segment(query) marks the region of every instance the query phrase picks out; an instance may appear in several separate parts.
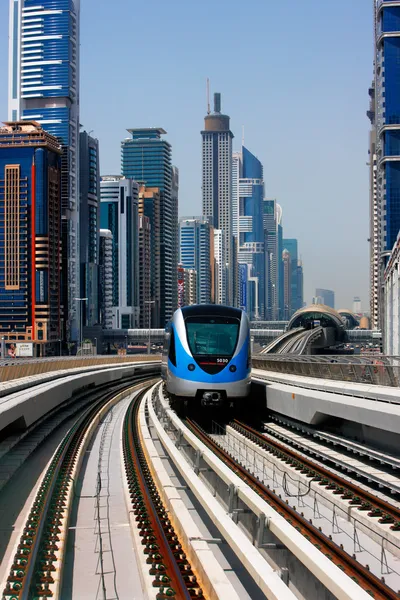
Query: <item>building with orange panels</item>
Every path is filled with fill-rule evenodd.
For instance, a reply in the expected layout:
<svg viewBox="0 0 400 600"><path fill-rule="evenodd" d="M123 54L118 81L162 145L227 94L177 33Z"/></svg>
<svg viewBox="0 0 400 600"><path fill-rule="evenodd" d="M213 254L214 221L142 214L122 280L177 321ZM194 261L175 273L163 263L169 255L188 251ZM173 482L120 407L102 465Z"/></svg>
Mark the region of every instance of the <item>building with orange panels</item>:
<svg viewBox="0 0 400 600"><path fill-rule="evenodd" d="M0 335L6 342L19 343L34 342L41 347L41 354L57 351L61 333L60 272L61 258L61 203L60 178L62 149L56 138L46 132L34 121L6 122L0 129Z"/></svg>

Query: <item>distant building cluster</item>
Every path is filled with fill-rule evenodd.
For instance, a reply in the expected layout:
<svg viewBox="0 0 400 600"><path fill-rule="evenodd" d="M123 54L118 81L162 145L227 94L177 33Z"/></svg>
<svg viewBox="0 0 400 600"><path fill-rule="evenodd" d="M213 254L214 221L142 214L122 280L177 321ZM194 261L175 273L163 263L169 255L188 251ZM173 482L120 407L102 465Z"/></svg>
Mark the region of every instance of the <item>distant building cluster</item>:
<svg viewBox="0 0 400 600"><path fill-rule="evenodd" d="M178 306L199 303L227 304L245 309L252 320L287 320L303 303L303 269L296 239L284 239L282 210L276 200L266 198L262 163L244 146L234 152L230 117L221 113L221 96L215 93L214 110L206 113L202 135L202 215L178 218L179 171L172 163L172 149L161 127L131 128L121 143L121 167L118 173L101 175L101 146L92 131L84 131L79 119L79 0L11 0L10 7L9 72L9 116L0 130L0 208L4 224L0 231L0 336L7 342L31 344L38 356L76 350L88 334L93 338L99 329L163 328Z"/></svg>
<svg viewBox="0 0 400 600"><path fill-rule="evenodd" d="M230 117L221 113L221 94L214 94L214 111L206 114L202 136L202 198L203 216L183 217L179 220L179 273L178 280L180 305L195 303L212 302L237 306L247 311L252 321L289 319L295 311L303 306L303 267L299 256L297 239L283 239L282 210L276 200L266 198L262 164L243 144L240 151L232 151L233 134L230 129Z"/></svg>

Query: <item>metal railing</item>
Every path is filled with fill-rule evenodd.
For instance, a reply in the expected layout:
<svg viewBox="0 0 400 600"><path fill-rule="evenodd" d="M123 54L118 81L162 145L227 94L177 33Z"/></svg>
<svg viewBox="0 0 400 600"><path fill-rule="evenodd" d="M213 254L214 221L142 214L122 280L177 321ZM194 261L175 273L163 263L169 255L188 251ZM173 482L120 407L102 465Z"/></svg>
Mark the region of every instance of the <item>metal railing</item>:
<svg viewBox="0 0 400 600"><path fill-rule="evenodd" d="M117 365L141 362L160 361L160 355L133 355L124 357L116 356L102 356L58 357L34 359L22 359L0 360L0 382L3 382L54 371L101 365Z"/></svg>
<svg viewBox="0 0 400 600"><path fill-rule="evenodd" d="M370 357L314 356L287 356L268 354L264 355L254 355L252 361L254 368L281 373L323 379L372 385L399 387L400 377L400 357L390 357L382 355L375 355Z"/></svg>

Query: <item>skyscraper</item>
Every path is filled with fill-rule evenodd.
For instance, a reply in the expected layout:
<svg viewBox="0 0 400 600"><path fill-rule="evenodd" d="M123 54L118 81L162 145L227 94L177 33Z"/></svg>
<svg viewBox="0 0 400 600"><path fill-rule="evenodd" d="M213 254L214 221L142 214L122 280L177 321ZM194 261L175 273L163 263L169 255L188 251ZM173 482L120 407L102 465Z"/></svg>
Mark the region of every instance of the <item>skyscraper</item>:
<svg viewBox="0 0 400 600"><path fill-rule="evenodd" d="M21 0L10 0L9 71L9 120L34 120L40 123L47 132L58 138L63 148L61 186L62 220L62 303L64 307L64 321L67 339L78 340L78 325L76 299L79 294L79 194L78 190L79 102L79 0Z"/></svg>
<svg viewBox="0 0 400 600"><path fill-rule="evenodd" d="M265 314L265 254L263 216L263 203L264 191L263 168L261 163L244 145L240 153L234 153L233 189L237 191L239 212L238 221L238 263L249 265L247 282L253 289L246 294L247 300L246 309L251 319L263 319ZM246 272L241 269L241 284L243 288L243 274ZM241 294L243 300L243 290Z"/></svg>
<svg viewBox="0 0 400 600"><path fill-rule="evenodd" d="M213 230L206 217L182 217L179 221L179 245L180 251L179 262L184 269L195 269L197 276L196 283L196 303L203 304L207 304L211 302L211 237L213 234Z"/></svg>
<svg viewBox="0 0 400 600"><path fill-rule="evenodd" d="M110 230L104 229L100 229L99 260L99 322L103 329L112 329L113 325L113 236Z"/></svg>
<svg viewBox="0 0 400 600"><path fill-rule="evenodd" d="M284 320L289 320L291 316L291 304L292 300L291 293L292 271L292 259L289 251L285 248L282 253L283 271L284 276L283 277L284 301L284 314L283 316Z"/></svg>
<svg viewBox="0 0 400 600"><path fill-rule="evenodd" d="M230 120L229 116L221 114L221 96L217 92L214 96L214 112L206 115L202 134L202 197L203 215L209 218L210 222L215 229L221 231L223 242L219 249L221 263L218 268L218 293L215 298L217 303L232 305L234 301L234 283L236 266L233 262L232 196L232 144L233 134L230 130Z"/></svg>
<svg viewBox="0 0 400 600"><path fill-rule="evenodd" d="M35 121L6 122L0 129L0 212L3 216L0 231L0 333L7 341L34 342L40 346L51 343L53 352L57 351L61 332L60 295L60 241L61 219L60 205L61 183L61 147L57 140L42 129Z"/></svg>
<svg viewBox="0 0 400 600"><path fill-rule="evenodd" d="M148 187L157 187L160 191L161 223L161 240L160 247L161 269L161 293L160 318L162 327L170 319L177 305L177 225L178 190L179 180L177 168L172 169L171 160L171 144L161 137L167 132L161 128L147 128L143 129L128 129L131 136L122 142L122 174L126 177L132 178L143 183Z"/></svg>
<svg viewBox="0 0 400 600"><path fill-rule="evenodd" d="M139 316L139 328L148 328L151 324L151 280L150 276L151 270L151 228L150 219L143 215L139 215L139 307L140 311Z"/></svg>
<svg viewBox="0 0 400 600"><path fill-rule="evenodd" d="M324 305L328 306L332 308L335 308L335 292L331 290L319 288L317 288L315 294L316 297L320 297L322 300Z"/></svg>
<svg viewBox="0 0 400 600"><path fill-rule="evenodd" d="M226 277L226 266L224 262L224 258L225 254L224 249L224 238L222 230L214 229L214 298L211 299L217 304L224 304L224 293Z"/></svg>
<svg viewBox="0 0 400 600"><path fill-rule="evenodd" d="M382 272L381 253L382 242L381 235L381 227L382 221L377 192L377 165L376 142L375 103L375 81L369 89L370 105L367 115L371 123L371 128L369 136L369 162L370 180L369 184L370 188L370 235L369 239L370 247L370 305L371 327L376 328L380 327L380 316L379 312L381 291L380 286L381 270Z"/></svg>
<svg viewBox="0 0 400 600"><path fill-rule="evenodd" d="M298 292L297 288L298 282L298 243L297 239L291 238L283 238L283 247L288 250L290 254L291 264L291 292L290 317L297 310L303 306L299 306Z"/></svg>
<svg viewBox="0 0 400 600"><path fill-rule="evenodd" d="M86 132L80 132L80 150L79 154L80 166L79 172L80 177L80 287L82 296L89 299L82 305L83 313L82 325L91 327L97 324L99 320L98 289L99 263L99 233L100 211L100 182L99 159L99 147L98 140L92 137Z"/></svg>
<svg viewBox="0 0 400 600"><path fill-rule="evenodd" d="M372 274L372 308L371 315L374 326L380 326L375 321L379 316L382 299L383 272L400 230L400 79L399 75L400 53L400 0L389 1L374 0L375 50L374 70L375 80L373 104L369 115L374 126L376 139L372 137L371 144L376 143L376 216L380 222L378 231L372 230L374 270ZM374 180L372 176L372 202L373 212L370 217L375 220L374 194ZM378 312L375 308L376 284L376 270L378 271ZM375 235L380 237L376 245ZM376 265L379 260L379 265L376 269Z"/></svg>
<svg viewBox="0 0 400 600"><path fill-rule="evenodd" d="M147 187L142 183L139 190L139 216L145 216L149 219L150 225L150 239L151 267L149 275L150 281L150 299L152 300L151 309L151 324L152 328L160 328L160 308L161 286L161 233L160 192L159 188Z"/></svg>
<svg viewBox="0 0 400 600"><path fill-rule="evenodd" d="M113 327L126 329L138 327L139 311L139 233L138 210L138 194L139 186L134 180L120 176L103 176L100 183L100 221L102 229L109 229L113 236Z"/></svg>
<svg viewBox="0 0 400 600"><path fill-rule="evenodd" d="M275 199L264 199L263 206L263 222L266 250L266 269L267 273L266 282L266 320L277 320L279 311L279 274L280 256L278 259L278 225L277 204Z"/></svg>

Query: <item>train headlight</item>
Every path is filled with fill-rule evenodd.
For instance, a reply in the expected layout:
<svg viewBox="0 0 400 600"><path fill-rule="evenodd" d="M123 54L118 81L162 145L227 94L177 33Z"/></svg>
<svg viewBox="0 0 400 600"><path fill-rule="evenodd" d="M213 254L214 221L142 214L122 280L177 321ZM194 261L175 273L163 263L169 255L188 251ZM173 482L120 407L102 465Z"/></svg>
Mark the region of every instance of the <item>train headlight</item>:
<svg viewBox="0 0 400 600"><path fill-rule="evenodd" d="M191 362L188 366L188 370L190 371L194 371L195 369L195 365L192 363Z"/></svg>
<svg viewBox="0 0 400 600"><path fill-rule="evenodd" d="M229 369L232 373L236 372L237 369L235 365L231 365L229 368Z"/></svg>

